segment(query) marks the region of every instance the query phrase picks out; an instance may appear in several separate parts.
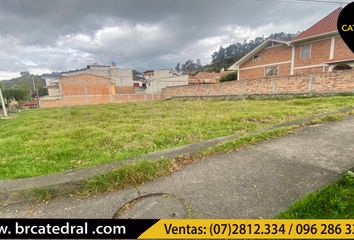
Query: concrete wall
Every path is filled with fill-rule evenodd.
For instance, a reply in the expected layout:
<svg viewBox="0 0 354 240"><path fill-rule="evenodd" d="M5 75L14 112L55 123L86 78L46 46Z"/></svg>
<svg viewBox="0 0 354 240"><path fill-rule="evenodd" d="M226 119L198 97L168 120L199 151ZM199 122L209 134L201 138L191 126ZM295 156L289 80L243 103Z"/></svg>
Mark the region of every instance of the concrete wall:
<svg viewBox="0 0 354 240"><path fill-rule="evenodd" d="M163 89L162 93L166 98L175 97L198 97L219 96L223 96L227 95L232 96L238 96L264 94L320 94L331 93L354 92L354 71L349 71L327 72L325 73L305 74L289 76L279 76L248 80L242 80L213 84L205 84L174 87L170 87Z"/></svg>
<svg viewBox="0 0 354 240"><path fill-rule="evenodd" d="M114 81L115 82L117 86L132 87L133 85L133 71L130 69L123 69L111 68L111 75L112 81Z"/></svg>
<svg viewBox="0 0 354 240"><path fill-rule="evenodd" d="M150 94L153 93L160 93L162 89L167 87L174 86L188 85L188 75L184 75L180 76L173 76L161 78L155 78L155 77L147 82L146 87L146 93Z"/></svg>
<svg viewBox="0 0 354 240"><path fill-rule="evenodd" d="M163 69L161 70L155 70L154 73L153 78L163 78L170 77L172 75L170 70L168 69Z"/></svg>
<svg viewBox="0 0 354 240"><path fill-rule="evenodd" d="M56 96L60 96L61 94L59 88L59 86L51 86L47 88L48 90L48 96L54 96L52 97Z"/></svg>
<svg viewBox="0 0 354 240"><path fill-rule="evenodd" d="M41 77L45 79L46 86L48 90L48 96L52 97L56 96L60 96L59 81L59 76L55 77Z"/></svg>

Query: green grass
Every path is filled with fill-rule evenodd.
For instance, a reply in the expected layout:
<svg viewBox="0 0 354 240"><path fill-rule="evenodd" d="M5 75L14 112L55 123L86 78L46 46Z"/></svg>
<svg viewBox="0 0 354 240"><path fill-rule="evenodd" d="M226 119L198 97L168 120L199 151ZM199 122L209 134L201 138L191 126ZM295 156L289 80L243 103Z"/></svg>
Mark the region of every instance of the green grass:
<svg viewBox="0 0 354 240"><path fill-rule="evenodd" d="M99 175L86 180L80 192L81 195L86 195L102 193L103 192L121 189L127 186L136 186L164 175L168 174L172 166L172 160L164 159L155 161L151 160L144 160L137 162L129 164L124 165L118 169L110 172L106 174Z"/></svg>
<svg viewBox="0 0 354 240"><path fill-rule="evenodd" d="M297 129L301 127L299 126L292 126L288 127L285 127L263 132L242 137L239 138L234 140L221 143L200 152L198 155L203 156L207 156L214 153L227 152L238 150L241 148L261 142L266 140L283 136L293 132Z"/></svg>
<svg viewBox="0 0 354 240"><path fill-rule="evenodd" d="M338 96L312 98L276 100L216 100L190 101L174 100L143 103L133 103L87 106L67 108L31 110L22 112L7 120L0 120L0 179L9 179L42 175L74 169L90 167L147 153L235 133L244 136L256 130L286 121L309 116L322 112L333 111L345 106L354 106L354 96Z"/></svg>
<svg viewBox="0 0 354 240"><path fill-rule="evenodd" d="M130 164L124 165L120 168L104 174L90 178L84 182L83 186L79 191L79 195L87 196L115 190L121 189L127 186L136 186L155 179L159 177L168 175L193 161L201 159L211 154L236 150L268 139L282 136L292 132L299 127L283 127L285 128L275 129L267 132L261 133L216 145L216 146L207 149L195 155L176 159L161 159L157 161L151 160L145 160Z"/></svg>
<svg viewBox="0 0 354 240"><path fill-rule="evenodd" d="M26 195L26 199L29 201L34 202L40 202L47 201L51 200L54 196L55 195L55 191L52 189L34 188L30 190L29 191Z"/></svg>
<svg viewBox="0 0 354 240"><path fill-rule="evenodd" d="M336 182L327 186L320 190L310 194L306 196L302 199L293 204L290 208L279 215L278 218L289 219L354 219L354 174L352 173L344 176Z"/></svg>

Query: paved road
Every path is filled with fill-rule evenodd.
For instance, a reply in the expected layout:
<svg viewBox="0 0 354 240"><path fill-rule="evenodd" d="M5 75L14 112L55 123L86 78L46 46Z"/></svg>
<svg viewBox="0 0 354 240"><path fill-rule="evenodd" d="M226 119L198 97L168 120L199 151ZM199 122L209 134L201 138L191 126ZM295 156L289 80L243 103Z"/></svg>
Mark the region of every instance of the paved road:
<svg viewBox="0 0 354 240"><path fill-rule="evenodd" d="M265 218L273 216L290 206L293 201L299 199L305 194L315 190L335 180L344 172L354 166L354 116L340 122L330 123L308 127L298 133L281 138L272 140L235 152L213 156L201 161L193 163L181 170L171 175L146 184L136 189L132 188L85 199L69 198L58 198L46 204L16 204L5 207L0 210L0 217L67 217L100 218L123 217L139 218L160 217L170 218L177 217L218 218Z"/></svg>

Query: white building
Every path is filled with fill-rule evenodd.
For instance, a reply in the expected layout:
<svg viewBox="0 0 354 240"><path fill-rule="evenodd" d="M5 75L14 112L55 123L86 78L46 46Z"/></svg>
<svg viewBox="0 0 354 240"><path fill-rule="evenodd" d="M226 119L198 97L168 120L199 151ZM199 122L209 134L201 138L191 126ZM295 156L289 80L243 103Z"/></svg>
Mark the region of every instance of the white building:
<svg viewBox="0 0 354 240"><path fill-rule="evenodd" d="M146 93L152 94L153 93L160 93L163 88L174 86L188 85L188 75L179 75L175 73L170 70L162 70L152 71L151 70L144 72L144 74L147 82L146 83Z"/></svg>
<svg viewBox="0 0 354 240"><path fill-rule="evenodd" d="M46 87L48 90L48 96L51 97L57 97L61 95L60 93L59 86L59 79L61 76L61 74L59 73L54 73L50 74L44 74L40 77L45 80L46 86Z"/></svg>

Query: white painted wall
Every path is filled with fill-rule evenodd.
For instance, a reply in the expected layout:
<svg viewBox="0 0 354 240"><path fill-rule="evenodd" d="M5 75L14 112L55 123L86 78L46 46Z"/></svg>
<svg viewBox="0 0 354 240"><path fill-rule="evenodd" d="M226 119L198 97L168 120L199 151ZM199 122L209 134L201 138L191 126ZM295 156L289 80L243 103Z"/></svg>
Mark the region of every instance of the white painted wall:
<svg viewBox="0 0 354 240"><path fill-rule="evenodd" d="M160 93L162 89L167 87L174 86L188 85L188 75L183 75L181 76L173 76L158 78L154 78L147 81L146 88L146 93L152 94L153 93Z"/></svg>

